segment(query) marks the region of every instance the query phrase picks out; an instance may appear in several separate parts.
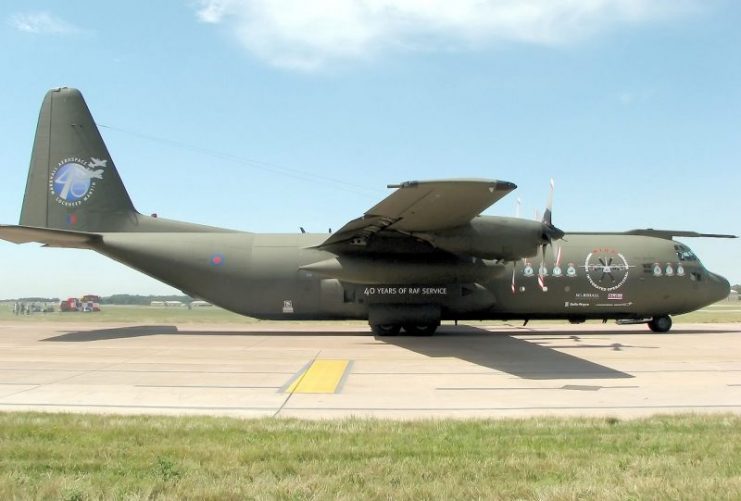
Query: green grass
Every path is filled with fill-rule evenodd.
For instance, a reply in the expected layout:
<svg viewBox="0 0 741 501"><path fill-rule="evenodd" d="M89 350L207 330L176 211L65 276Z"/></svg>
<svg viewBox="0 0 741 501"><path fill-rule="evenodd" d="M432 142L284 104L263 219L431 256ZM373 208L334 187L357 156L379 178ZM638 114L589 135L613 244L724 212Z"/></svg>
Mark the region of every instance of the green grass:
<svg viewBox="0 0 741 501"><path fill-rule="evenodd" d="M181 499L310 499L314 498L427 499L475 498L490 499L741 499L741 416L683 416L624 421L613 419L558 419L439 421L408 422L372 420L317 421L173 417L133 417L28 413L0 413L0 498L87 499Z"/></svg>
<svg viewBox="0 0 741 501"><path fill-rule="evenodd" d="M679 315L674 317L675 322L684 323L741 323L741 301L732 301L726 300L714 304L700 310L683 315Z"/></svg>

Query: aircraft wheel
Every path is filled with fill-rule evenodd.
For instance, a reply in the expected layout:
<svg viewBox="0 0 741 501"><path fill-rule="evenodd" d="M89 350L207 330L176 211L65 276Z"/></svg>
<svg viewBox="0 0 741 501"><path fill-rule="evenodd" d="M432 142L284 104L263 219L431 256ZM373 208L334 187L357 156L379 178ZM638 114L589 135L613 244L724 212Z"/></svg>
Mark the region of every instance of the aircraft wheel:
<svg viewBox="0 0 741 501"><path fill-rule="evenodd" d="M659 333L666 333L671 329L672 325L672 319L666 315L654 317L648 323L649 328L654 332Z"/></svg>
<svg viewBox="0 0 741 501"><path fill-rule="evenodd" d="M371 330L374 335L379 336L394 336L398 334L400 330L401 326L396 324L371 324Z"/></svg>
<svg viewBox="0 0 741 501"><path fill-rule="evenodd" d="M437 328L437 324L405 324L404 327L405 332L409 335L416 336L429 336L433 335Z"/></svg>

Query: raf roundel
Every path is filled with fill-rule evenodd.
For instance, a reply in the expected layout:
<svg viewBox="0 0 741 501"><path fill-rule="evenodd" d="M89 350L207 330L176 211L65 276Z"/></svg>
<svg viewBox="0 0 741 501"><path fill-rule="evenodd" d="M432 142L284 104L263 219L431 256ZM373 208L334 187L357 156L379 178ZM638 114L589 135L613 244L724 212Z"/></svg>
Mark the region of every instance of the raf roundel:
<svg viewBox="0 0 741 501"><path fill-rule="evenodd" d="M224 264L225 259L224 255L219 253L220 254L215 254L210 257L210 264L213 266L220 266Z"/></svg>

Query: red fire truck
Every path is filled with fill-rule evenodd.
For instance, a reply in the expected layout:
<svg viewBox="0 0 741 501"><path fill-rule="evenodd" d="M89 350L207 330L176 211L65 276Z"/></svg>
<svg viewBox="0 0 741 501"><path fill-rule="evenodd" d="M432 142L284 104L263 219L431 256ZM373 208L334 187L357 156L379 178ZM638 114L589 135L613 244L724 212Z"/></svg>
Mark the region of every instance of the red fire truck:
<svg viewBox="0 0 741 501"><path fill-rule="evenodd" d="M60 312L100 312L100 297L96 295L84 295L81 299L70 297L60 302Z"/></svg>
<svg viewBox="0 0 741 501"><path fill-rule="evenodd" d="M66 312L81 311L81 303L79 299L71 297L61 301L60 306L60 312Z"/></svg>

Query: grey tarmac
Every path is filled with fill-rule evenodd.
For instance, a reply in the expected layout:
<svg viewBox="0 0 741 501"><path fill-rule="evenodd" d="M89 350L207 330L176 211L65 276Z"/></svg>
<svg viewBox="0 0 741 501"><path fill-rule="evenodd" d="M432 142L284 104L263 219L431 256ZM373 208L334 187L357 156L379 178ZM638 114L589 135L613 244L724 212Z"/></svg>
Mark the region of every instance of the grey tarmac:
<svg viewBox="0 0 741 501"><path fill-rule="evenodd" d="M0 331L0 411L60 411L121 414L218 415L222 416L319 418L380 417L395 419L554 416L612 416L627 418L670 413L741 413L741 324L677 324L670 334L651 334L644 325L624 326L596 323L573 325L563 323L522 325L501 323L442 326L434 337L373 337L365 326L301 323L241 325L150 325L101 323L1 322Z"/></svg>

